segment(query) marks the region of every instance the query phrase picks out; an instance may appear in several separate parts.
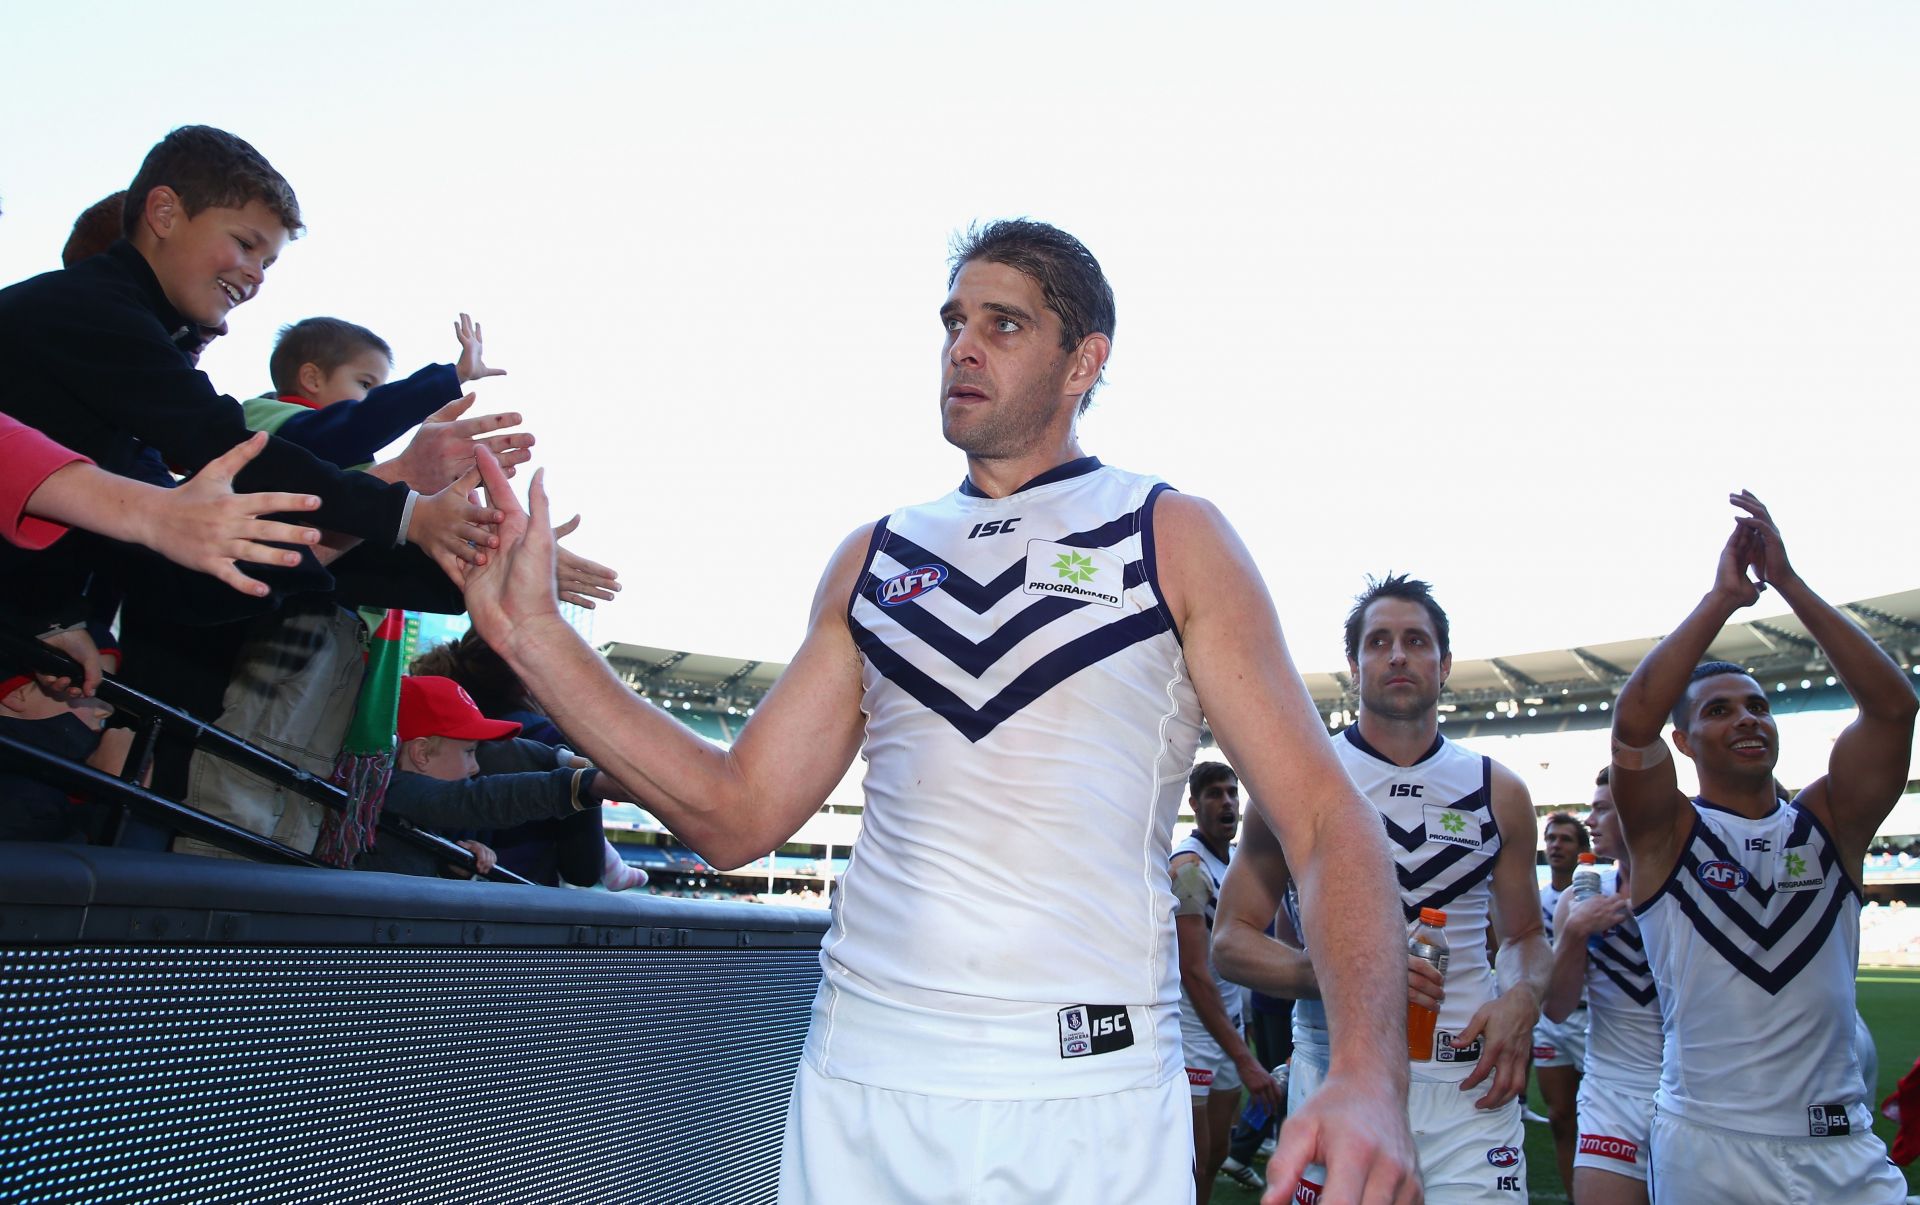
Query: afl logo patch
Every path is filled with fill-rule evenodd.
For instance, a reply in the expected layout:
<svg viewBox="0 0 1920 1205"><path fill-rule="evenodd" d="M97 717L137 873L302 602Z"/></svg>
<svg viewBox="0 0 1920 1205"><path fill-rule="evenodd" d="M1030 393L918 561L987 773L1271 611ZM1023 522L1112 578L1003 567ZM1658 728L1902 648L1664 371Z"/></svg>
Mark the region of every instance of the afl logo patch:
<svg viewBox="0 0 1920 1205"><path fill-rule="evenodd" d="M1735 891L1746 884L1748 876L1744 868L1733 862L1722 860L1715 860L1701 865L1698 871L1698 877L1705 886L1727 892Z"/></svg>
<svg viewBox="0 0 1920 1205"><path fill-rule="evenodd" d="M1520 1160L1520 1153L1517 1148L1510 1146L1501 1146L1487 1150L1486 1157L1490 1165L1497 1168L1505 1168L1515 1166Z"/></svg>
<svg viewBox="0 0 1920 1205"><path fill-rule="evenodd" d="M941 565L928 565L915 568L882 582L876 590L876 600L880 605L888 607L901 605L933 590L943 583L948 575L947 569Z"/></svg>

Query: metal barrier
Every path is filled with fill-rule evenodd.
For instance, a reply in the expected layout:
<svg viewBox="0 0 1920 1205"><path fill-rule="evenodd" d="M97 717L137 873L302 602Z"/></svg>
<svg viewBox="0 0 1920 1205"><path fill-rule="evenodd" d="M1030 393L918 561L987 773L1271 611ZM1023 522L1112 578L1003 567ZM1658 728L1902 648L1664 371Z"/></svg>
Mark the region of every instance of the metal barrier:
<svg viewBox="0 0 1920 1205"><path fill-rule="evenodd" d="M44 1205L169 1200L203 1202L752 1202L773 1200L785 1106L819 975L817 951L826 916L794 909L254 864L112 848L0 843L0 1199Z"/></svg>

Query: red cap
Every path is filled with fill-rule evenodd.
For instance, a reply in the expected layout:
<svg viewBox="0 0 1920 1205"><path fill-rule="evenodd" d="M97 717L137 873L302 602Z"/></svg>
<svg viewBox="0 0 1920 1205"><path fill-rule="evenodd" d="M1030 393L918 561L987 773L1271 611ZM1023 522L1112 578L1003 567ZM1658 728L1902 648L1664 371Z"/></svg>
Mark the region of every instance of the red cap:
<svg viewBox="0 0 1920 1205"><path fill-rule="evenodd" d="M456 739L495 740L517 735L521 730L521 723L486 719L466 691L456 682L447 677L410 675L402 677L398 717L398 737L402 742L425 736L442 736Z"/></svg>

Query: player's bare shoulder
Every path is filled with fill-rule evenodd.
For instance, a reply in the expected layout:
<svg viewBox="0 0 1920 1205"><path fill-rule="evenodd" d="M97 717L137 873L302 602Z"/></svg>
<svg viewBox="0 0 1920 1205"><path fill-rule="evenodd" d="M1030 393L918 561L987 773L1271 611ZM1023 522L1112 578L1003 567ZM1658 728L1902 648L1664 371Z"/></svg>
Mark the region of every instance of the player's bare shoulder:
<svg viewBox="0 0 1920 1205"><path fill-rule="evenodd" d="M1213 589L1241 575L1255 583L1259 581L1251 556L1224 514L1206 498L1169 490L1159 496L1152 511L1151 524L1157 574L1163 598L1178 627L1184 631L1194 597L1202 588Z"/></svg>

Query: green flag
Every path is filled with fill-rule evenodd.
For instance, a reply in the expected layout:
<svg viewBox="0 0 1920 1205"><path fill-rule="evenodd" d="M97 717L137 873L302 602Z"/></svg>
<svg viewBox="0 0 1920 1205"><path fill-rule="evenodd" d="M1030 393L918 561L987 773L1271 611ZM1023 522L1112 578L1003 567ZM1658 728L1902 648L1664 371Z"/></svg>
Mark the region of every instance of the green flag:
<svg viewBox="0 0 1920 1205"><path fill-rule="evenodd" d="M353 719L330 780L351 796L346 814L330 811L323 821L315 855L331 865L348 868L361 851L374 847L379 815L394 766L405 612L388 608L373 630L366 659L366 667Z"/></svg>

